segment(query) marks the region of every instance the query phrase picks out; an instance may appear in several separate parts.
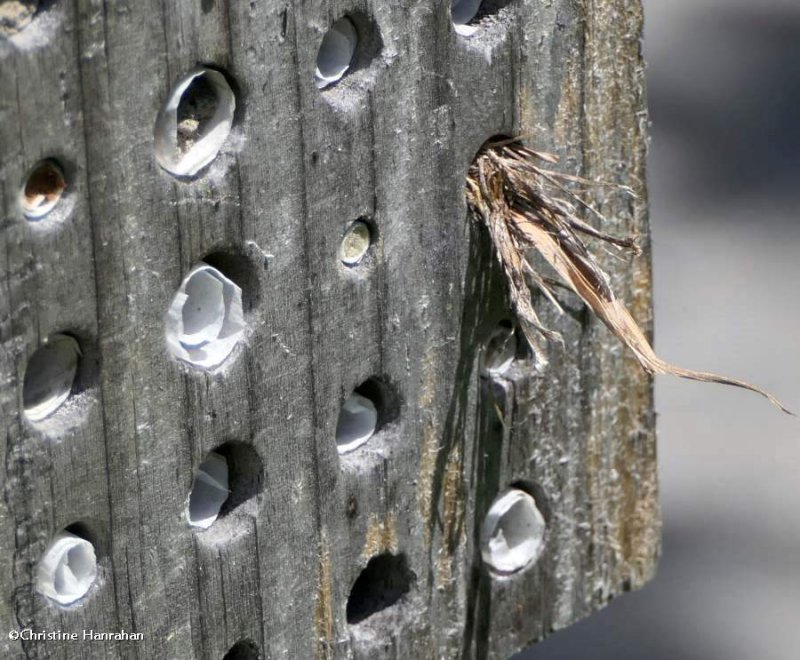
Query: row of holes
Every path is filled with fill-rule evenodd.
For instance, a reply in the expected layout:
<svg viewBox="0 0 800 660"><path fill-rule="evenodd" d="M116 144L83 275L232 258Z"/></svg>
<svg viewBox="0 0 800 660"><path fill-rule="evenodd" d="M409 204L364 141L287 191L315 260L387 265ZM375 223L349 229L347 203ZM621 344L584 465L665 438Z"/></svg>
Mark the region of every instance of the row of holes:
<svg viewBox="0 0 800 660"><path fill-rule="evenodd" d="M214 68L196 67L182 77L173 87L157 118L154 131L154 150L159 166L180 179L194 177L215 159L231 132L236 108L236 98L227 74ZM360 36L360 32L374 29L366 18L354 15L339 18L323 36L316 60L315 83L322 90L336 85L351 70L361 42L371 42L368 35ZM25 217L31 220L41 220L55 208L66 188L63 172L55 161L47 160L38 164L25 180L20 201ZM477 20L499 8L497 0L452 0L451 14L456 31L465 37L477 30Z"/></svg>
<svg viewBox="0 0 800 660"><path fill-rule="evenodd" d="M345 17L335 22L323 38L317 61L317 74L322 75L323 79L332 77L337 80L348 66L358 43L358 34L351 20ZM27 28L39 14L39 0L19 0L13 1L1 0L0 5L0 36L12 36ZM481 18L497 10L496 3L491 0L451 0L451 19L457 33L463 36L469 36L476 31Z"/></svg>
<svg viewBox="0 0 800 660"><path fill-rule="evenodd" d="M528 489L515 485L497 497L489 508L480 529L480 556L492 575L497 578L509 577L530 569L536 563L544 548L546 523L541 504ZM84 523L76 523L59 532L54 538L37 565L36 590L61 606L80 604L95 583L98 573L97 551L91 532ZM346 605L347 624L356 625L405 599L415 585L416 578L404 554L383 553L370 559L353 584ZM214 453L200 466L188 507L198 518L195 522L203 523L208 515L216 516L223 503L217 503L217 495L213 496L215 512L210 512L202 506L193 507L192 498L209 497L206 491L201 494L196 491L209 487L200 473L210 460L226 462L221 453ZM219 465L208 469L215 488L220 485L226 490L227 476L219 472ZM251 472L250 478L257 480L252 468L245 468ZM227 499L234 498L237 491L233 489Z"/></svg>

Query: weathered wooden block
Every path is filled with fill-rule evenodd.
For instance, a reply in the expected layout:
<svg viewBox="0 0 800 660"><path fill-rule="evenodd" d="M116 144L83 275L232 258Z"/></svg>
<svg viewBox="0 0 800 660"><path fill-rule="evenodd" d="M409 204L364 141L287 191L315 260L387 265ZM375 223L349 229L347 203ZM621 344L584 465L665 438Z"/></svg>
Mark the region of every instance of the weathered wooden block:
<svg viewBox="0 0 800 660"><path fill-rule="evenodd" d="M550 366L538 371L521 341L503 375L485 373L486 348L499 326L513 321L487 233L467 215L464 193L466 170L482 142L497 134L525 135L531 145L561 154L566 170L631 185L640 196L632 202L598 191L595 201L619 230L643 235L646 255L635 262L603 259L615 283L645 327L651 316L644 163L647 125L640 46L642 12L639 0L486 0L472 35L455 31L448 1L288 2L44 1L28 26L0 36L0 273L0 407L5 432L0 529L0 653L7 658L374 658L505 657L651 578L659 550L659 524L651 380L572 295L563 294L568 315L544 319L565 334L566 347L552 347ZM174 86L199 64L217 69L235 97L232 127L214 160L191 177L172 175L157 162L154 128ZM165 342L166 315L182 281L202 261L241 287L245 333L219 367L208 371L176 358ZM541 547L524 534L538 558L511 575L499 576L481 558L481 527L494 499L514 486L532 497L545 525ZM64 529L93 543L98 572L84 598L64 606L36 591L40 563L55 535ZM225 459L231 493L217 520L204 530L189 526L185 507L198 470L213 450ZM50 213L27 219L19 195L37 162L56 162L66 186ZM340 453L335 434L343 405L355 390L374 404L378 431L353 450ZM318 50L328 28L346 15L359 38L349 71L337 82L335 56L315 78ZM142 640L76 641L10 639L7 630L141 633ZM29 216L58 197L58 176L46 171L28 183ZM179 115L183 141L203 133L208 90L195 88L194 115ZM371 413L367 404L352 407L351 441L356 443ZM536 520L527 503L512 516L504 533ZM55 353L54 335L73 337L81 353ZM203 279L217 305L217 283Z"/></svg>

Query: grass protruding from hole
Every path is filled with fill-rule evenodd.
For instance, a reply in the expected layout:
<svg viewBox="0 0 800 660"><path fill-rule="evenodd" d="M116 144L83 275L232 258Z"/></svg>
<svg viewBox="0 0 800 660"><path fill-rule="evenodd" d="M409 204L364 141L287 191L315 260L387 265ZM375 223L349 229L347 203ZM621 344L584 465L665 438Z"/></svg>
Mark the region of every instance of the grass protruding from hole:
<svg viewBox="0 0 800 660"><path fill-rule="evenodd" d="M374 615L398 603L411 589L416 579L415 574L409 569L405 555L394 555L386 553L372 558L356 580L351 590L346 607L346 616L348 624L357 624Z"/></svg>

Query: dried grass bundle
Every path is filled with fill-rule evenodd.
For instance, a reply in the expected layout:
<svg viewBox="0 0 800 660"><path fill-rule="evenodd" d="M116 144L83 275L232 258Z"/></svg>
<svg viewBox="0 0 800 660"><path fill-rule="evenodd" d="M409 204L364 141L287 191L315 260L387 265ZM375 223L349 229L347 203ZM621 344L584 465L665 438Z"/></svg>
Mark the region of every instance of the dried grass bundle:
<svg viewBox="0 0 800 660"><path fill-rule="evenodd" d="M543 326L534 309L526 276L530 278L558 310L562 310L546 279L536 272L526 255L534 249L549 263L566 285L580 297L618 338L633 352L644 369L652 374L670 374L698 381L719 383L744 388L761 394L783 411L792 414L769 392L741 380L676 367L658 357L644 334L621 301L614 296L609 279L583 241L582 237L594 238L613 246L638 253L636 237L616 237L595 228L578 217L579 209L583 209L603 220L602 215L568 187L576 184L585 188L603 185L540 167L539 163L556 164L556 156L531 150L515 139L488 142L478 154L469 171L467 181L467 198L470 208L482 218L489 231L508 282L511 300L526 338L539 359L546 362L539 338L563 343L561 335ZM614 185L618 189L633 194L631 190Z"/></svg>

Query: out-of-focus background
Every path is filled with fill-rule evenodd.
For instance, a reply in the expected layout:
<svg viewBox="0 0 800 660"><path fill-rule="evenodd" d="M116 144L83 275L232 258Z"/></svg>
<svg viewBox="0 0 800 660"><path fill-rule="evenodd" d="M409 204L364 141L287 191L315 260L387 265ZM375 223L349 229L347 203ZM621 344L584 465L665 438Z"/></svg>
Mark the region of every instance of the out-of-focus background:
<svg viewBox="0 0 800 660"><path fill-rule="evenodd" d="M644 0L652 137L649 167L655 270L656 345L661 356L685 366L741 377L769 388L797 411L800 407L800 0ZM656 387L664 532L663 555L657 579L641 591L621 597L596 616L558 634L516 658L528 660L793 660L800 658L800 421L778 413L760 397L736 389L659 377Z"/></svg>

